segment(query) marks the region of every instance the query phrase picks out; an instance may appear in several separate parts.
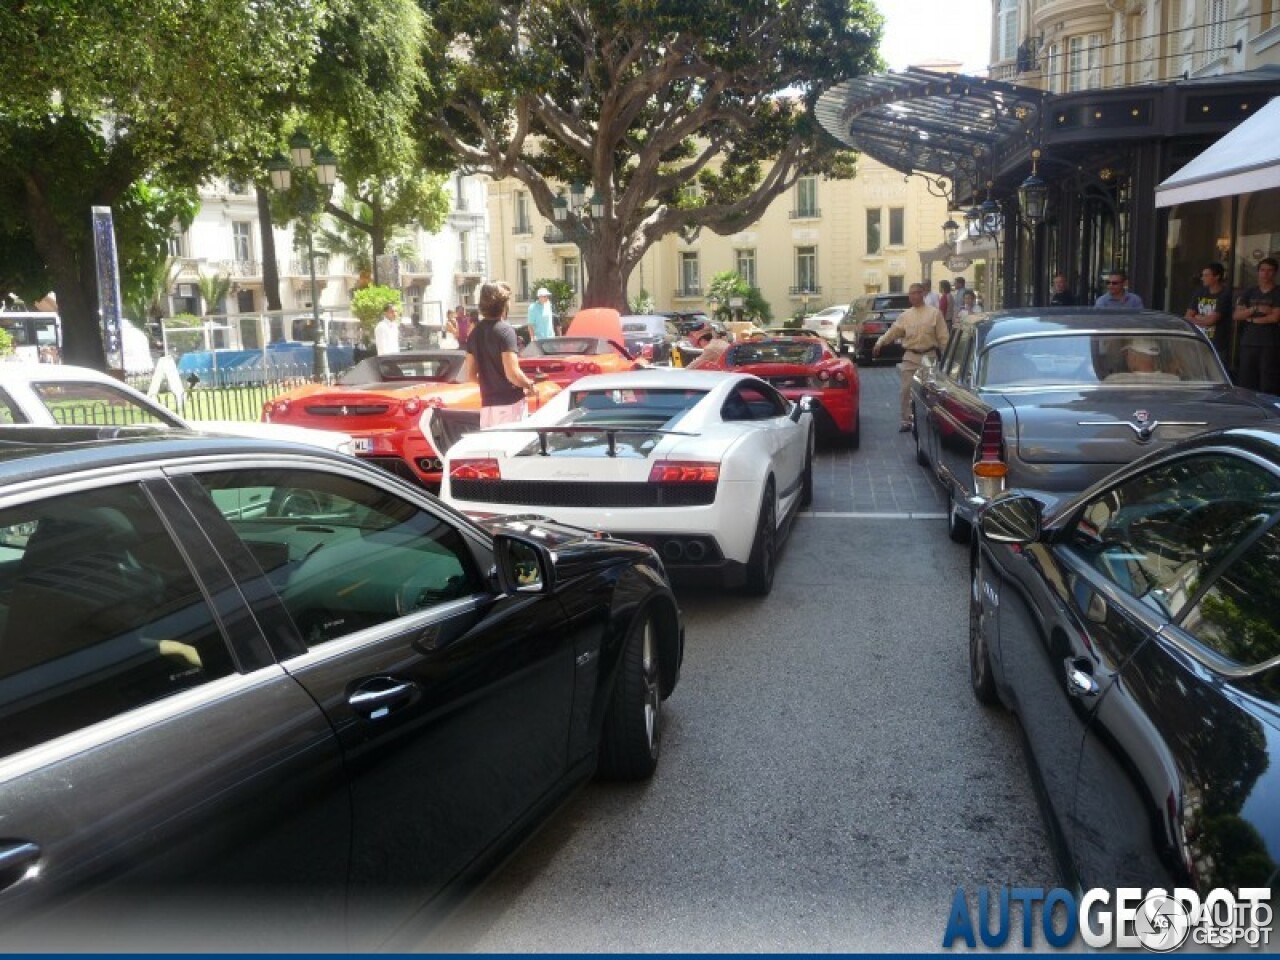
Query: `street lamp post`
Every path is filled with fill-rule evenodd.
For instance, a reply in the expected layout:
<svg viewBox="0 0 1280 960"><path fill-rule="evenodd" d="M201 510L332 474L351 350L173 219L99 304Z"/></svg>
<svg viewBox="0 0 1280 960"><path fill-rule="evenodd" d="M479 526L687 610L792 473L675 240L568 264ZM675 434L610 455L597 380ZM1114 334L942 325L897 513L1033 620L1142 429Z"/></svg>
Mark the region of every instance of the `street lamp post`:
<svg viewBox="0 0 1280 960"><path fill-rule="evenodd" d="M268 163L272 186L279 194L287 193L291 188L294 168L300 173L297 203L298 220L303 226L306 242L312 308L314 371L318 378L327 379L330 373L328 360L327 343L319 309L319 298L313 242L314 219L336 181L337 157L322 145L313 154L311 141L303 131L297 131L290 140L290 158L277 154Z"/></svg>

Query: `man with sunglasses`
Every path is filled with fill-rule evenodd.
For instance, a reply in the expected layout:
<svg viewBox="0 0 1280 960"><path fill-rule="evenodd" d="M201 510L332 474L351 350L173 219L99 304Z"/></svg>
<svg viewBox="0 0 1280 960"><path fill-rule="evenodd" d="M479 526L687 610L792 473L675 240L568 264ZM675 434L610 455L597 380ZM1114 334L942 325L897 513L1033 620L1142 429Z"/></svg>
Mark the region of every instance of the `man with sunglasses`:
<svg viewBox="0 0 1280 960"><path fill-rule="evenodd" d="M1114 270L1109 274L1107 284L1108 292L1099 297L1095 303L1095 308L1108 309L1142 309L1144 305L1142 299L1137 295L1127 290L1127 273L1121 270Z"/></svg>

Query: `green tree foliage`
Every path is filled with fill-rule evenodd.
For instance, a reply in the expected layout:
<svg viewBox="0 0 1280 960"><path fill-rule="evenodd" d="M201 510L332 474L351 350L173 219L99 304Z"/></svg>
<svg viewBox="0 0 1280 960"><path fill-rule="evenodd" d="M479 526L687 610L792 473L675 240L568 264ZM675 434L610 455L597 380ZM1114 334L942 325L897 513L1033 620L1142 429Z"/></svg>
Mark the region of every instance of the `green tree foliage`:
<svg viewBox="0 0 1280 960"><path fill-rule="evenodd" d="M231 286L231 279L226 275L215 273L210 275L200 274L197 283L203 305L203 312L206 316L211 314L225 312L225 301L230 292Z"/></svg>
<svg viewBox="0 0 1280 960"><path fill-rule="evenodd" d="M441 175L423 174L414 182L421 188L416 205L401 205L400 200L409 201L408 195L398 195L390 205L366 202L348 193L326 208L331 214L332 226L317 224L315 236L315 248L331 255L345 256L358 272L370 271L375 283L387 279L377 276L375 257L385 252L411 257L416 250L408 225L416 223L433 232L438 229L447 214L449 201L447 193L443 188L444 179Z"/></svg>
<svg viewBox="0 0 1280 960"><path fill-rule="evenodd" d="M355 292L352 297L351 306L352 312L360 322L362 330L371 337L374 328L386 306L390 303L401 309L401 292L393 288L379 285L371 285Z"/></svg>
<svg viewBox="0 0 1280 960"><path fill-rule="evenodd" d="M758 288L750 285L741 275L734 271L727 271L714 275L708 289L708 299L718 301L712 316L723 323L734 319L734 311L730 306L730 299L736 297L743 298L742 319L765 325L769 324L773 318L771 306L765 299Z"/></svg>
<svg viewBox="0 0 1280 960"><path fill-rule="evenodd" d="M503 0L421 0L429 19L425 57L431 82L418 121L432 136L427 144L437 161L448 158L495 177L514 177L527 186L541 214L552 219L557 185L580 181L605 205L603 219L581 222L571 214L565 228L578 239L589 280L583 304L625 308L626 281L647 248L672 231L691 236L704 227L728 235L758 219L770 202L806 173L847 174L849 156L822 131L811 113L818 97L835 84L876 67L881 18L869 0Z"/></svg>
<svg viewBox="0 0 1280 960"><path fill-rule="evenodd" d="M181 261L173 257L166 257L153 265L148 273L140 273L132 290L123 292L126 312L130 319L144 329L147 322L159 320L163 315L164 299L176 280L182 266Z"/></svg>

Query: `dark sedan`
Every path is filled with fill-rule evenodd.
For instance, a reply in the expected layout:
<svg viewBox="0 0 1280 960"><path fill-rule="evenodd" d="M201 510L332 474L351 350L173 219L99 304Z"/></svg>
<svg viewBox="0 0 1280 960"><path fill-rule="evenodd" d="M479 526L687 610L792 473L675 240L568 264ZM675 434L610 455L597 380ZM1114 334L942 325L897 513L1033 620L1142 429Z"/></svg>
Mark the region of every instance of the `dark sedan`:
<svg viewBox="0 0 1280 960"><path fill-rule="evenodd" d="M110 429L0 429L0 781L0 916L9 949L341 950L415 944L421 919L478 878L592 772L623 780L648 777L659 759L662 702L677 683L683 649L682 619L657 556L646 547L524 516L477 525L407 483L357 460L299 445Z"/></svg>
<svg viewBox="0 0 1280 960"><path fill-rule="evenodd" d="M952 538L965 543L978 507L1005 488L1022 487L1058 495L1076 493L1144 453L1215 427L1263 422L1280 417L1275 404L1253 392L1232 386L1214 350L1197 327L1183 319L1152 311L1128 312L1070 308L1032 308L992 314L956 327L941 361L918 374L912 390L917 460L935 473L949 497L948 524Z"/></svg>
<svg viewBox="0 0 1280 960"><path fill-rule="evenodd" d="M1148 456L1075 498L1056 503L1011 491L983 509L970 593L970 683L980 702L1006 704L1019 719L1067 883L1083 887L1191 888L1203 896L1213 888L1274 888L1280 852L1280 426L1218 430Z"/></svg>

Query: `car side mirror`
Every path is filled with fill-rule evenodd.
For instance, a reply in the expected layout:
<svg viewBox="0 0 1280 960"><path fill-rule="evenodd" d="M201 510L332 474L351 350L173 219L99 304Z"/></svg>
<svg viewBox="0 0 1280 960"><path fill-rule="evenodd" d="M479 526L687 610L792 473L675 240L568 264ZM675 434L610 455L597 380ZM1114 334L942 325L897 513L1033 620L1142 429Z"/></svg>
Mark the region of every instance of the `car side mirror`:
<svg viewBox="0 0 1280 960"><path fill-rule="evenodd" d="M556 582L554 558L550 550L544 545L531 538L505 533L495 534L493 542L499 588L504 595L523 594L548 594L555 590Z"/></svg>
<svg viewBox="0 0 1280 960"><path fill-rule="evenodd" d="M982 536L989 542L1024 546L1039 540L1042 531L1043 503L1035 498L1027 495L1011 494L996 498L985 506L979 515L979 528Z"/></svg>
<svg viewBox="0 0 1280 960"><path fill-rule="evenodd" d="M803 413L812 411L814 400L811 396L805 396L801 397L792 403L789 415L793 422L799 422L800 418Z"/></svg>

